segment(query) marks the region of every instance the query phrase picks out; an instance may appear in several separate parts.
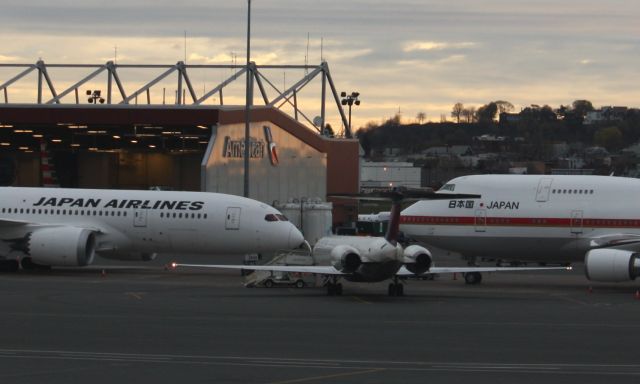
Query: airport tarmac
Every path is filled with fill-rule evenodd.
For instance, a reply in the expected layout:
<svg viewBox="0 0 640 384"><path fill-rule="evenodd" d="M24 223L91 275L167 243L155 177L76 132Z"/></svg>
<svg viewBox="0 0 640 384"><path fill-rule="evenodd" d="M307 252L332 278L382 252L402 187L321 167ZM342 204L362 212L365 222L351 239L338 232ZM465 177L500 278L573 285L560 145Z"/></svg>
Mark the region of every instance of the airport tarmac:
<svg viewBox="0 0 640 384"><path fill-rule="evenodd" d="M405 288L406 297L394 298L386 296L386 284L345 284L343 297L328 297L322 288L245 288L237 271L165 270L158 264L123 268L112 265L34 273L0 274L1 307L0 318L0 383L132 383L447 383L463 381L478 383L568 383L637 382L640 378L640 363L636 357L640 339L640 301L633 297L640 284L592 284L586 280L579 269L571 272L486 274L480 286L466 286L460 277L442 276L433 281L410 281Z"/></svg>

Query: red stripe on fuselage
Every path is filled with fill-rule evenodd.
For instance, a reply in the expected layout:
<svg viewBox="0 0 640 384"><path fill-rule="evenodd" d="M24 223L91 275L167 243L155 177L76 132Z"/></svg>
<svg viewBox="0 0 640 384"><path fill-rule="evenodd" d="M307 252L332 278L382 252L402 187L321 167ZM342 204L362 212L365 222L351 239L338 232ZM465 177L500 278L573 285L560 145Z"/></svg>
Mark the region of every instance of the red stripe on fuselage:
<svg viewBox="0 0 640 384"><path fill-rule="evenodd" d="M599 218L585 218L581 219L561 218L534 218L512 217L484 217L462 216L401 216L400 223L410 225L458 225L462 226L467 225L482 225L484 220L486 226L510 226L517 227L524 226L547 227L574 227L579 226L586 227L629 228L640 228L640 219L621 219Z"/></svg>

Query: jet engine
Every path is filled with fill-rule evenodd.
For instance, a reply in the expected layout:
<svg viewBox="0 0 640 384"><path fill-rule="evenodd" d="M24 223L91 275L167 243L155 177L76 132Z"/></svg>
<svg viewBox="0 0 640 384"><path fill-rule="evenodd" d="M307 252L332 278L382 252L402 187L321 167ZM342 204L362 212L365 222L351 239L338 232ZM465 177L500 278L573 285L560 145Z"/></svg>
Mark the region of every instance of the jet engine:
<svg viewBox="0 0 640 384"><path fill-rule="evenodd" d="M430 252L425 248L417 245L411 245L404 249L403 256L403 261L405 265L406 269L413 273L418 275L427 272L431 268L432 264L432 256Z"/></svg>
<svg viewBox="0 0 640 384"><path fill-rule="evenodd" d="M356 249L350 246L346 245L339 245L331 250L331 258L333 266L338 270L345 273L353 273L359 268L362 263L361 257Z"/></svg>
<svg viewBox="0 0 640 384"><path fill-rule="evenodd" d="M91 264L94 258L96 245L95 234L93 231L87 229L71 227L50 227L36 230L29 235L27 245L25 252L31 258L33 262L41 265L58 266L85 266Z"/></svg>
<svg viewBox="0 0 640 384"><path fill-rule="evenodd" d="M586 277L590 280L604 282L621 282L635 280L640 274L640 254L625 250L609 249L595 249L587 252L585 259L585 269Z"/></svg>

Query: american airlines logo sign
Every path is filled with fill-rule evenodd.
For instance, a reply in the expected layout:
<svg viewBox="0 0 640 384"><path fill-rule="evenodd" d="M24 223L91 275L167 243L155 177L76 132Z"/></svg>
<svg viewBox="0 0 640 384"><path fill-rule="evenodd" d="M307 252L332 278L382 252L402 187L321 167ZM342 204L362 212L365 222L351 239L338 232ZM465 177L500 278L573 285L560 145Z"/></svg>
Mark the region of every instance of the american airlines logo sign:
<svg viewBox="0 0 640 384"><path fill-rule="evenodd" d="M277 166L279 162L276 144L273 139L270 127L265 125L263 129L265 140L261 140L254 138L250 138L249 157L252 158L264 158L267 151L269 159L273 166ZM229 136L226 135L223 148L223 157L228 158L243 158L245 153L245 139L233 139Z"/></svg>
<svg viewBox="0 0 640 384"><path fill-rule="evenodd" d="M223 157L230 158L243 158L245 151L245 139L239 139L235 140L226 135L223 150ZM249 158L264 158L266 144L264 141L251 138L250 142L249 153Z"/></svg>

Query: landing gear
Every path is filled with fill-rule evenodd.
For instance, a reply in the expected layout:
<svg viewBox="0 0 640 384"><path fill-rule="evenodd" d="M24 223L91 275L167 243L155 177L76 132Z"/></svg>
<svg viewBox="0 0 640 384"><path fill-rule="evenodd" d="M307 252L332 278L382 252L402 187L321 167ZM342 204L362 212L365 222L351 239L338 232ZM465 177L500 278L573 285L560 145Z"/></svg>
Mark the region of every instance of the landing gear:
<svg viewBox="0 0 640 384"><path fill-rule="evenodd" d="M479 272L469 272L464 274L465 283L471 285L476 285L481 283L482 279L482 274Z"/></svg>
<svg viewBox="0 0 640 384"><path fill-rule="evenodd" d="M343 291L343 289L342 284L337 282L337 278L333 278L329 280L328 280L326 284L327 290L327 295L330 296L341 296Z"/></svg>
<svg viewBox="0 0 640 384"><path fill-rule="evenodd" d="M36 270L47 271L51 270L51 266L34 263L30 257L24 257L23 259L22 257L20 264L24 270Z"/></svg>
<svg viewBox="0 0 640 384"><path fill-rule="evenodd" d="M19 268L19 264L17 260L0 260L0 272L17 272Z"/></svg>
<svg viewBox="0 0 640 384"><path fill-rule="evenodd" d="M391 297L395 297L404 296L404 285L401 283L399 283L397 277L396 279L395 277L393 282L389 284L388 289L388 295Z"/></svg>

